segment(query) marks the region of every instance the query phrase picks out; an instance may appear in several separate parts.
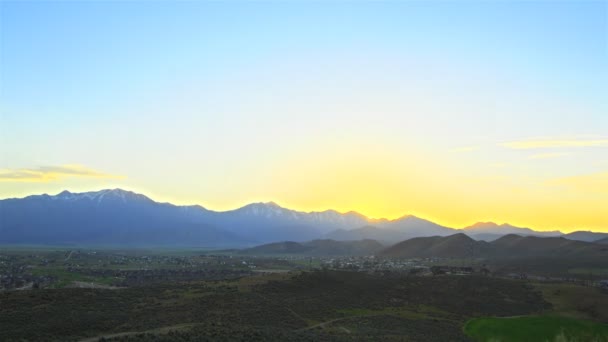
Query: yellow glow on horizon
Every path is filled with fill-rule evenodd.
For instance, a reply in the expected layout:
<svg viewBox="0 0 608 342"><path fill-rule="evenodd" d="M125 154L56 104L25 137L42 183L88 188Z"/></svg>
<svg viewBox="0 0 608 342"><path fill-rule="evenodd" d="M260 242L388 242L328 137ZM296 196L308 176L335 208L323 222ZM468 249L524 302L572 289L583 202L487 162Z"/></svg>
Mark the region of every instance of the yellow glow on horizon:
<svg viewBox="0 0 608 342"><path fill-rule="evenodd" d="M420 148L388 148L386 144L370 144L362 146L321 146L283 158L257 173L244 169L258 181L246 189L246 183L220 184L225 193L189 192L172 182L164 188L153 187L143 184L128 184L122 179L95 177L98 173L86 168L71 168L70 172L92 174L92 177L72 177L36 185L36 192L24 193L19 183L2 183L12 187L18 196L43 193L55 194L65 189L76 192L91 191L118 187L142 193L157 201L185 205L197 204L211 210L223 211L235 209L250 203L273 201L286 208L306 212L332 209L341 212L356 211L368 217L394 219L407 215L414 215L448 227L461 228L479 221L490 221L541 230L560 230L564 232L579 230L608 231L605 212L608 207L608 172L551 179L517 177L512 171L488 167L479 169L468 164L465 155L448 150L445 154L429 153ZM237 173L234 178L242 179Z"/></svg>

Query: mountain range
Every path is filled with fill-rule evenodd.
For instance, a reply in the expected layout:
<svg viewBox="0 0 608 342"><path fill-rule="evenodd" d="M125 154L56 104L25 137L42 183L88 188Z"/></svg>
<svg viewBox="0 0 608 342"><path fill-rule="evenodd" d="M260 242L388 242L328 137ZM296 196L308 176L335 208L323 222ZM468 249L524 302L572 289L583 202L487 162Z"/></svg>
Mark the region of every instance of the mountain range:
<svg viewBox="0 0 608 342"><path fill-rule="evenodd" d="M557 231L549 232L540 232L527 228L519 228L506 224L478 223L461 230L447 227L410 215L393 220L383 219L371 219L355 212L340 213L334 210L315 212L304 212L287 209L272 202L262 203L253 203L237 209L223 212L209 210L197 205L183 206L157 202L143 195L120 189L89 192L75 193L64 191L56 195L40 195L0 200L0 244L62 244L148 246L185 246L219 248L252 246L267 243L286 241L336 240L340 241L374 239L386 245L417 237L448 236L463 232L474 239L490 241L495 240L506 234L516 234L526 236L562 236L574 240L593 241L608 237L608 233L578 232L564 235Z"/></svg>
<svg viewBox="0 0 608 342"><path fill-rule="evenodd" d="M463 228L466 234L476 240L491 241L496 240L501 237L508 234L514 234L524 236L554 237L564 235L559 231L535 231L529 228L516 227L508 224L497 224L493 222L478 222L470 226Z"/></svg>

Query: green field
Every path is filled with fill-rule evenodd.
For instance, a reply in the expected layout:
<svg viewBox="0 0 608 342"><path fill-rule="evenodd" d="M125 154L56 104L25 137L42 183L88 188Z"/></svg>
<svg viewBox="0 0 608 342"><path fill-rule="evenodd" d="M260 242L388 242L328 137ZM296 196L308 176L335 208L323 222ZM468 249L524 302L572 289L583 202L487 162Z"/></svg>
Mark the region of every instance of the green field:
<svg viewBox="0 0 608 342"><path fill-rule="evenodd" d="M570 341L574 342L583 341L596 341L600 342L608 341L608 325L586 320L582 320L564 317L554 316L523 316L521 317L499 318L488 317L484 318L476 318L467 322L464 328L465 333L477 341L510 342L523 342L528 341L532 342L543 341Z"/></svg>
<svg viewBox="0 0 608 342"><path fill-rule="evenodd" d="M604 323L608 322L608 294L595 287L582 286L573 284L547 283L539 283L534 286L541 291L544 299L551 304L551 309L543 313L554 316L557 315L577 319L598 321Z"/></svg>

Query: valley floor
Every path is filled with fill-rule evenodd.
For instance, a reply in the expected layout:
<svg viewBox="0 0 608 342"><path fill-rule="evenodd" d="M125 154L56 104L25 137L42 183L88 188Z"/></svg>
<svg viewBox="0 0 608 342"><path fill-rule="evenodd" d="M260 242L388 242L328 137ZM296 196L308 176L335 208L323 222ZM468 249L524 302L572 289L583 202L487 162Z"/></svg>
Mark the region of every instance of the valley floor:
<svg viewBox="0 0 608 342"><path fill-rule="evenodd" d="M122 251L10 250L0 256L0 341L353 341L517 341L523 338L512 331L524 332L531 326L544 326L543 340L578 341L605 341L608 318L608 293L594 282L567 278L556 268L554 277L517 277L511 279L503 273L482 273L484 260L465 268L467 260L412 260L360 258L307 258L287 256L264 257L185 251L173 253L153 253L144 250ZM531 271L549 269L542 263ZM584 335L591 326L595 335ZM537 336L528 333L531 342Z"/></svg>
<svg viewBox="0 0 608 342"><path fill-rule="evenodd" d="M314 271L258 275L223 281L201 281L165 284L115 290L82 288L72 288L5 292L0 294L0 340L7 341L105 341L210 341L214 340L233 341L325 341L357 340L416 341L454 341L485 340L474 333L467 336L463 327L470 319L485 317L502 317L549 314L561 314L598 322L608 322L608 313L604 308L608 295L595 288L558 284L534 284L526 281L477 276L440 276L420 277L397 274L372 275L360 272L332 271ZM580 305L575 302L580 294L590 300Z"/></svg>

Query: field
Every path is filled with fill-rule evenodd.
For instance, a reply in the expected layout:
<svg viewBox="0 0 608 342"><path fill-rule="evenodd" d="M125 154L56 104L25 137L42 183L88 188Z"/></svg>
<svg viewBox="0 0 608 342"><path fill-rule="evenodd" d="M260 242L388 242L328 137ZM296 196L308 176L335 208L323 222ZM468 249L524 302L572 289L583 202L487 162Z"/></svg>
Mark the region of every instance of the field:
<svg viewBox="0 0 608 342"><path fill-rule="evenodd" d="M608 323L608 294L596 287L582 286L583 282L511 279L500 274L492 276L476 273L456 275L435 275L431 272L409 272L415 266L444 265L464 266L474 261L461 259L413 260L373 260L365 257L319 258L284 256L262 257L223 253L179 251L33 249L4 249L0 256L0 341L198 341L202 340L251 341L378 341L470 341L472 336L478 340L521 339L523 335L510 336L501 330L525 332L527 326L544 324L543 338L587 339L592 337L580 333L601 323ZM522 325L514 329L501 318L516 316L523 320L506 320L510 324ZM540 317L544 320L529 322Z"/></svg>
<svg viewBox="0 0 608 342"><path fill-rule="evenodd" d="M539 315L516 317L485 317L475 318L466 323L464 330L467 335L478 341L502 341L506 342L513 341L608 341L608 295L597 288L564 283L535 283L534 287L541 291L544 300L550 303L550 307L543 311L543 315Z"/></svg>
<svg viewBox="0 0 608 342"><path fill-rule="evenodd" d="M582 286L572 284L556 283L538 283L534 286L541 291L544 299L551 303L552 307L547 313L553 315L557 315L571 318L589 320L594 320L599 322L608 323L608 294L594 287Z"/></svg>
<svg viewBox="0 0 608 342"><path fill-rule="evenodd" d="M528 317L494 318L478 318L470 320L464 327L465 333L478 341L514 342L559 341L568 341L575 342L594 341L601 342L608 341L608 325L589 321L557 316L530 316Z"/></svg>
<svg viewBox="0 0 608 342"><path fill-rule="evenodd" d="M316 271L299 273L261 275L232 280L163 284L114 290L67 288L24 291L12 291L0 293L0 340L65 341L105 337L114 340L180 340L187 341L221 337L225 340L359 340L468 341L461 328L469 318L484 316L508 316L540 313L549 307L538 291L525 282L472 276L411 277L391 274L377 275L358 272L330 271Z"/></svg>

